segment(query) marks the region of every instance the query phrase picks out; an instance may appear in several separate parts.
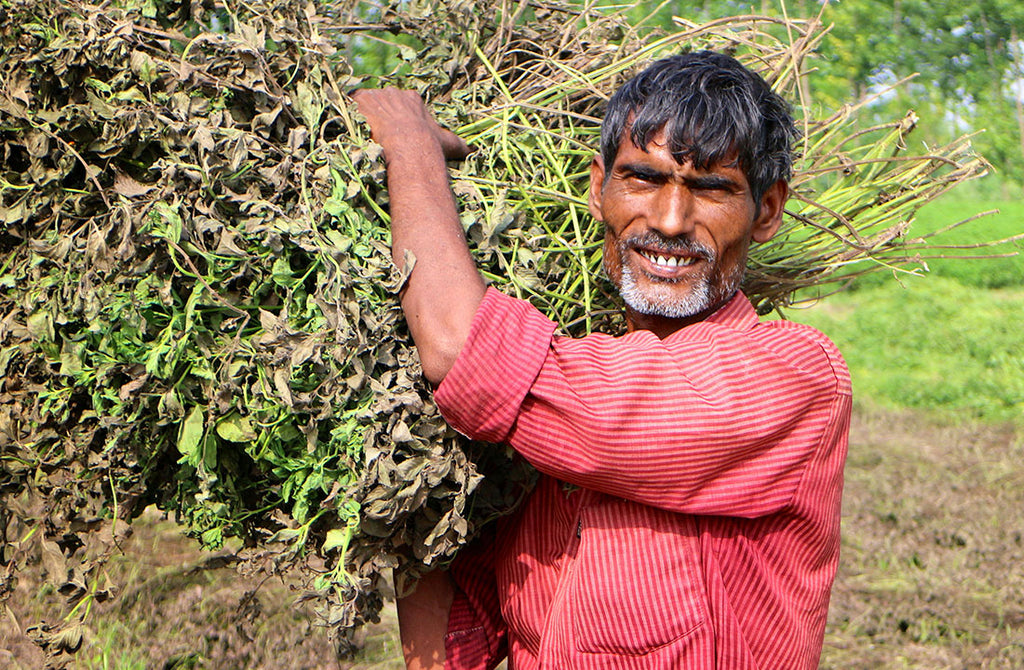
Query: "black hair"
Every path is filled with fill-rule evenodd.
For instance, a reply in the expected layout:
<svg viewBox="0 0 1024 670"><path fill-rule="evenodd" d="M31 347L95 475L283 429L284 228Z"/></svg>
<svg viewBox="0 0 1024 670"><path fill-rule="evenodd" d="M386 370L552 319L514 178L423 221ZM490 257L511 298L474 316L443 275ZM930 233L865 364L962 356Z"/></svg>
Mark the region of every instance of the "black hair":
<svg viewBox="0 0 1024 670"><path fill-rule="evenodd" d="M689 161L699 169L706 169L715 164L735 157L748 180L755 203L759 206L764 192L778 180L789 180L792 169L792 141L799 136L787 103L759 76L730 56L709 51L702 51L668 57L655 62L620 88L609 101L601 132L601 152L608 178L626 131L634 145L644 150L658 130L665 128L673 157L680 163Z"/></svg>

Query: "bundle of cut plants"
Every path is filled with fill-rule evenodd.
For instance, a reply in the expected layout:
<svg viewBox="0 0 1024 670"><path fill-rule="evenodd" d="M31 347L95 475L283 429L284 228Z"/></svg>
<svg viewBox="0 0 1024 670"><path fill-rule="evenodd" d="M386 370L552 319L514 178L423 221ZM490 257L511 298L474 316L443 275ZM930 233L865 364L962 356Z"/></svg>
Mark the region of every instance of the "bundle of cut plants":
<svg viewBox="0 0 1024 670"><path fill-rule="evenodd" d="M866 271L921 268L929 241L906 236L913 214L924 202L986 169L965 139L918 156L907 150L914 114L865 130L850 106L820 120L800 106L805 62L825 33L820 22L737 17L659 34L630 25L620 16L577 5L525 2L462 3L452 0L379 6L324 1L1 0L0 5L0 372L0 540L8 587L36 541L55 563L51 576L71 608L61 622L37 627L38 642L55 654L77 647L84 612L107 594L101 563L144 507L156 505L208 548L228 544L250 569L297 573L345 648L356 628L380 610L382 581L393 571L399 587L425 567L446 562L492 518L510 511L530 487L531 471L500 446L468 443L443 423L424 383L393 292L402 281L390 262L386 187L381 156L345 93L357 86L387 83L419 89L440 121L477 147L470 159L453 168L453 184L478 266L498 289L529 299L571 334L619 327L617 301L599 270L602 230L585 212L586 180L604 102L627 77L657 57L701 47L728 51L762 74L795 105L804 130L785 224L772 243L753 248L745 290L761 314L834 289Z"/></svg>

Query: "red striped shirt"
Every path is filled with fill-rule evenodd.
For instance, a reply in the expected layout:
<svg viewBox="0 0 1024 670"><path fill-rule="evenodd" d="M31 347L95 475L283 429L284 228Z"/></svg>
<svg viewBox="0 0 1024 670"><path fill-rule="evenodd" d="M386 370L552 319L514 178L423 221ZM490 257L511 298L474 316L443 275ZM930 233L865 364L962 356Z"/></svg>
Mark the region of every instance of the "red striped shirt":
<svg viewBox="0 0 1024 670"><path fill-rule="evenodd" d="M784 321L759 322L749 302L740 294L708 318L661 339L646 330L615 337L598 334L578 339L553 336L555 325L527 303L488 289L461 355L435 394L439 407L455 429L476 439L509 444L544 475L535 491L517 514L499 524L495 538L463 552L451 568L457 591L446 640L447 668L493 668L507 651L513 669L814 668L818 664L831 587L838 562L840 503L851 400L850 378L839 352L826 337L809 327Z"/></svg>

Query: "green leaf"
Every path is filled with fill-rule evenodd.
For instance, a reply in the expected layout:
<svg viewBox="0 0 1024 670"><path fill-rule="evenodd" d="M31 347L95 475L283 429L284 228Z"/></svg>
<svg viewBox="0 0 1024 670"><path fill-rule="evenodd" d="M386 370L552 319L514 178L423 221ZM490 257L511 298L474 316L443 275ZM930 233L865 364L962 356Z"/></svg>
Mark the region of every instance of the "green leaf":
<svg viewBox="0 0 1024 670"><path fill-rule="evenodd" d="M85 348L85 343L74 343L65 341L60 354L61 365L59 370L59 374L77 377L83 372L82 356Z"/></svg>
<svg viewBox="0 0 1024 670"><path fill-rule="evenodd" d="M35 341L52 342L55 340L55 333L52 316L48 311L39 311L29 316L26 321L26 325L30 335Z"/></svg>
<svg viewBox="0 0 1024 670"><path fill-rule="evenodd" d="M417 59L418 53L416 50L409 46L404 44L397 44L398 52L403 61L412 62Z"/></svg>
<svg viewBox="0 0 1024 670"><path fill-rule="evenodd" d="M205 420L204 413L199 406L195 406L181 425L177 445L184 461L197 467L203 456L199 452L199 446L203 438Z"/></svg>
<svg viewBox="0 0 1024 670"><path fill-rule="evenodd" d="M352 537L352 531L350 527L330 529L326 534L324 542L322 546L322 552L327 553L340 548L340 553L343 554L347 551L347 548Z"/></svg>
<svg viewBox="0 0 1024 670"><path fill-rule="evenodd" d="M209 436L204 440L203 459L203 464L208 472L212 472L216 469L217 463L218 448L217 441L213 436Z"/></svg>
<svg viewBox="0 0 1024 670"><path fill-rule="evenodd" d="M272 276L275 283L280 286L287 288L291 288L298 282L294 276L288 259L283 257L275 259L272 270Z"/></svg>
<svg viewBox="0 0 1024 670"><path fill-rule="evenodd" d="M320 102L314 90L303 82L296 85L296 94L294 100L294 105L299 111L307 128L315 134L319 126L319 120L323 112L323 106Z"/></svg>
<svg viewBox="0 0 1024 670"><path fill-rule="evenodd" d="M201 533L200 540L204 546L210 548L219 548L223 543L223 530L219 527L207 529Z"/></svg>
<svg viewBox="0 0 1024 670"><path fill-rule="evenodd" d="M167 239L176 244L181 241L182 227L182 220L177 210L177 206L173 206L165 202L156 202L150 214L150 219L154 224L153 235Z"/></svg>
<svg viewBox="0 0 1024 670"><path fill-rule="evenodd" d="M205 290L204 286L198 282L193 288L186 303L185 314L185 321L184 330L191 331L194 325L196 310L200 300Z"/></svg>
<svg viewBox="0 0 1024 670"><path fill-rule="evenodd" d="M242 443L256 440L257 434L253 428L249 419L236 413L232 413L220 420L216 425L215 429L218 435L222 438L229 441Z"/></svg>
<svg viewBox="0 0 1024 670"><path fill-rule="evenodd" d="M269 544L276 542L286 542L301 541L303 538L303 533L299 529L287 528L283 528L275 533L265 541Z"/></svg>

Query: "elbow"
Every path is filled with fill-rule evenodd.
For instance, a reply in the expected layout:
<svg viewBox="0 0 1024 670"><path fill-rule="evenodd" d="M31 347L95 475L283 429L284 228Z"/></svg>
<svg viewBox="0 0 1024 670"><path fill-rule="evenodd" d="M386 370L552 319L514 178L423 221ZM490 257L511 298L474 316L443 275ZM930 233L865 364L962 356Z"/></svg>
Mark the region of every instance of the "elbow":
<svg viewBox="0 0 1024 670"><path fill-rule="evenodd" d="M440 385L457 360L461 349L461 342L435 342L428 346L417 345L423 377L435 388Z"/></svg>
<svg viewBox="0 0 1024 670"><path fill-rule="evenodd" d="M469 337L475 313L483 294L470 301L465 301L454 306L441 307L435 302L414 301L406 294L402 304L411 335L419 356L423 375L435 387L439 385L454 365Z"/></svg>
<svg viewBox="0 0 1024 670"><path fill-rule="evenodd" d="M434 389L440 385L451 368L452 364L446 364L442 362L436 362L432 361L429 363L424 360L421 361L423 376Z"/></svg>

